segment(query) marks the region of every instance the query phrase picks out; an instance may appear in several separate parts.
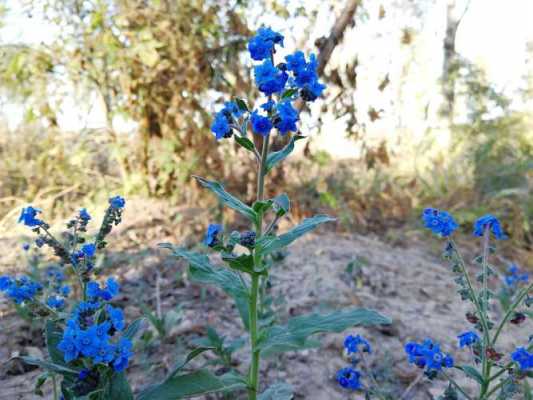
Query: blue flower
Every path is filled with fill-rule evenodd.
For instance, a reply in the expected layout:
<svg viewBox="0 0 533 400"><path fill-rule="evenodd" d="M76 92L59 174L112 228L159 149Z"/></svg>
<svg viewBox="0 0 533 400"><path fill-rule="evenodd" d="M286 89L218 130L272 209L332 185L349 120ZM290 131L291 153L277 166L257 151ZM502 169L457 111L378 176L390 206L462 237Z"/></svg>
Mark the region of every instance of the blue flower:
<svg viewBox="0 0 533 400"><path fill-rule="evenodd" d="M95 363L104 363L106 364L112 362L115 357L116 347L110 344L104 340L99 340L94 347L94 352L92 358Z"/></svg>
<svg viewBox="0 0 533 400"><path fill-rule="evenodd" d="M488 214L475 221L474 226L474 236L483 236L486 229L489 229L494 235L497 240L506 239L507 237L503 232L501 226L500 221L495 217L489 214Z"/></svg>
<svg viewBox="0 0 533 400"><path fill-rule="evenodd" d="M283 101L278 103L276 107L277 115L275 119L275 126L281 134L285 134L288 132L297 130L296 122L299 120L298 112L292 105L290 101Z"/></svg>
<svg viewBox="0 0 533 400"><path fill-rule="evenodd" d="M252 129L254 132L263 136L267 136L270 132L273 126L269 118L261 115L254 111L252 114L251 119Z"/></svg>
<svg viewBox="0 0 533 400"><path fill-rule="evenodd" d="M227 117L222 110L216 114L214 119L211 125L211 130L214 134L217 140L224 138L228 138L232 136L232 131Z"/></svg>
<svg viewBox="0 0 533 400"><path fill-rule="evenodd" d="M371 347L368 341L359 335L354 336L349 334L344 341L344 346L348 354L354 354L358 352L361 345L360 351L364 352L371 353Z"/></svg>
<svg viewBox="0 0 533 400"><path fill-rule="evenodd" d="M42 225L43 221L35 217L41 212L41 210L33 207L29 206L27 207L22 209L21 215L20 216L18 222L23 224L29 227L33 227Z"/></svg>
<svg viewBox="0 0 533 400"><path fill-rule="evenodd" d="M125 199L122 197L117 195L109 199L109 203L112 209L121 209L125 207Z"/></svg>
<svg viewBox="0 0 533 400"><path fill-rule="evenodd" d="M100 298L106 301L109 301L119 293L120 286L114 278L111 277L107 279L105 288L102 288L98 282L92 281L88 282L86 288L86 295L93 301L96 299Z"/></svg>
<svg viewBox="0 0 533 400"><path fill-rule="evenodd" d="M214 247L219 241L218 235L223 231L223 229L222 225L218 224L209 224L208 229L207 229L203 243L208 246L210 247Z"/></svg>
<svg viewBox="0 0 533 400"><path fill-rule="evenodd" d="M95 299L99 297L100 295L100 291L101 291L99 283L94 281L91 281L87 283L86 288L86 293L87 297L91 299Z"/></svg>
<svg viewBox="0 0 533 400"><path fill-rule="evenodd" d="M84 244L81 249L81 251L83 254L83 256L89 258L94 256L96 251L96 245L92 243L88 243L90 244Z"/></svg>
<svg viewBox="0 0 533 400"><path fill-rule="evenodd" d="M35 241L35 245L39 248L41 248L45 243L44 239L40 237L38 237Z"/></svg>
<svg viewBox="0 0 533 400"><path fill-rule="evenodd" d="M302 89L300 93L301 98L305 101L314 101L319 97L321 96L326 86L322 84L317 80L316 80L311 83L305 85Z"/></svg>
<svg viewBox="0 0 533 400"><path fill-rule="evenodd" d="M90 370L89 370L85 368L78 373L78 378L79 380L83 380L87 378L89 376Z"/></svg>
<svg viewBox="0 0 533 400"><path fill-rule="evenodd" d="M423 343L419 344L415 342L411 342L406 344L404 349L407 354L409 363L413 363L420 368L426 368L426 372L435 371L440 371L443 367L450 368L454 366L454 361L452 357L442 353L438 344L427 338Z"/></svg>
<svg viewBox="0 0 533 400"><path fill-rule="evenodd" d="M512 264L507 270L508 274L506 275L504 279L506 284L510 287L515 287L521 282L528 282L529 278L529 274L527 272L521 273L520 270L516 264Z"/></svg>
<svg viewBox="0 0 533 400"><path fill-rule="evenodd" d="M279 33L274 31L269 28L265 27L260 27L255 36L251 38L248 44L248 49L253 60L260 61L271 57L271 55L275 50L275 45L279 44L283 47L283 41L284 37Z"/></svg>
<svg viewBox="0 0 533 400"><path fill-rule="evenodd" d="M68 285L64 285L59 289L59 293L64 297L68 297L71 291L71 289Z"/></svg>
<svg viewBox="0 0 533 400"><path fill-rule="evenodd" d="M529 369L533 368L533 354L529 353L525 348L521 347L522 348L517 348L512 354L512 360L518 363L521 371L525 371Z"/></svg>
<svg viewBox="0 0 533 400"><path fill-rule="evenodd" d="M461 334L457 337L459 340L459 344L460 348L462 348L466 346L470 346L479 341L480 339L478 335L474 332L472 331L468 331L466 332Z"/></svg>
<svg viewBox="0 0 533 400"><path fill-rule="evenodd" d="M235 116L237 118L241 117L244 113L245 111L240 108L239 107L236 103L232 101L227 101L229 102L225 102L224 107L222 111L223 112L227 114Z"/></svg>
<svg viewBox="0 0 533 400"><path fill-rule="evenodd" d="M117 348L117 353L114 363L113 361L113 366L114 370L119 372L124 370L128 366L129 360L133 354L132 349L132 343L128 338L122 337L119 342Z"/></svg>
<svg viewBox="0 0 533 400"><path fill-rule="evenodd" d="M22 246L22 247L24 251L28 251L30 248L30 244L28 243L24 243Z"/></svg>
<svg viewBox="0 0 533 400"><path fill-rule="evenodd" d="M62 298L54 296L50 296L47 300L47 305L52 308L57 309L62 309L65 305L65 300Z"/></svg>
<svg viewBox="0 0 533 400"><path fill-rule="evenodd" d="M452 216L448 212L432 208L426 208L423 212L422 217L425 227L429 229L436 234L443 237L447 237L451 235L458 227L458 225Z"/></svg>
<svg viewBox="0 0 533 400"><path fill-rule="evenodd" d="M275 103L272 99L270 99L264 103L261 106L260 104L260 108L267 112L271 112L274 107Z"/></svg>
<svg viewBox="0 0 533 400"><path fill-rule="evenodd" d="M358 371L350 367L346 367L338 371L336 375L336 379L340 386L347 389L354 390L361 389L362 385L360 381L361 375Z"/></svg>
<svg viewBox="0 0 533 400"><path fill-rule="evenodd" d="M78 358L80 353L76 344L76 337L71 335L67 335L62 338L57 347L63 353L64 361L67 363L72 361Z"/></svg>
<svg viewBox="0 0 533 400"><path fill-rule="evenodd" d="M296 73L298 71L306 67L306 61L304 53L301 51L297 51L291 55L287 55L285 58L287 67L288 70Z"/></svg>
<svg viewBox="0 0 533 400"><path fill-rule="evenodd" d="M288 79L288 73L277 68L272 64L271 60L265 60L262 64L255 67L254 70L254 77L259 90L268 96L282 91L283 90Z"/></svg>
<svg viewBox="0 0 533 400"><path fill-rule="evenodd" d="M82 355L88 357L93 357L97 350L100 341L99 340L94 327L90 327L89 329L85 330L81 330L77 333L76 338L76 346Z"/></svg>
<svg viewBox="0 0 533 400"><path fill-rule="evenodd" d="M95 333L98 338L100 341L109 339L108 338L108 334L110 329L111 329L112 323L109 321L104 321L103 323L95 325Z"/></svg>
<svg viewBox="0 0 533 400"><path fill-rule="evenodd" d="M6 275L4 276L0 276L0 291L5 291L12 285L13 281L11 277Z"/></svg>
<svg viewBox="0 0 533 400"><path fill-rule="evenodd" d="M87 222L92 218L86 209L87 208L81 208L79 212L79 217L82 221Z"/></svg>
<svg viewBox="0 0 533 400"><path fill-rule="evenodd" d="M125 326L123 313L121 309L113 307L109 305L106 306L106 311L110 319L113 326L117 331L121 331L123 330Z"/></svg>

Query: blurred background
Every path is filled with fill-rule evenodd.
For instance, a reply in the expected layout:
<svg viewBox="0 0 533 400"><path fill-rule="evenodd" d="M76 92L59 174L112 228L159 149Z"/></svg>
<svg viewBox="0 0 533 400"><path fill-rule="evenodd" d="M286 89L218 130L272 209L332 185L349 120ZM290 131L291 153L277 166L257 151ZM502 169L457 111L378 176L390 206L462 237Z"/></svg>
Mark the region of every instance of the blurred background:
<svg viewBox="0 0 533 400"><path fill-rule="evenodd" d="M2 0L0 10L0 229L11 232L21 206L31 202L58 217L71 213L76 206L103 203L110 193L120 193L131 199L162 199L167 207L214 206L190 179L192 173L218 179L251 199L253 160L238 152L232 141L216 143L209 129L212 113L234 94L253 100L256 94L251 84L251 61L246 52L246 41L260 25L269 25L285 34L285 52L300 48L320 56L320 72L329 89L323 99L302 112L302 134L311 136L295 157L278 172L269 187L282 183L294 200L296 217L323 210L339 217L338 229L380 232L409 223L426 204L451 209L461 222L471 222L476 215L490 211L503 218L512 238L528 248L532 246L533 86L533 3L520 0L386 0L276 1L142 0Z"/></svg>

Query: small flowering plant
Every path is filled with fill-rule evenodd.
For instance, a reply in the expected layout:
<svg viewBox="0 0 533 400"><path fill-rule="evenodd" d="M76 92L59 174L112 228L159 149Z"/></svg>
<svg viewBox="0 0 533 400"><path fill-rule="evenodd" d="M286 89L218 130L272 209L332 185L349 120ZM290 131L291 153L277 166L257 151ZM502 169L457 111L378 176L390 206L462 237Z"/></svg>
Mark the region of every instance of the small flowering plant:
<svg viewBox="0 0 533 400"><path fill-rule="evenodd" d="M40 218L41 211L31 206L23 208L19 221L31 229L37 235L33 245L37 248L49 245L60 262L41 271L35 269L30 276L0 276L0 290L19 307L23 309L33 317L44 319L44 331L49 359L37 359L30 357L21 357L24 362L41 367L46 371L37 381L38 389L49 378L53 379L54 399L114 399L125 400L134 399L124 373L133 354L132 338L140 326L140 319L126 327L122 310L112 305L112 300L120 292L120 284L110 276L103 284L93 278L100 272L95 266L95 256L106 247L105 239L115 225L120 223L125 201L119 195L110 199L101 226L93 241L89 241L87 230L91 217L86 209L81 209L76 217L67 223L67 230L62 236L65 240L59 240L50 231L50 225ZM69 285L70 277L74 277L74 285ZM30 245L25 244L24 249L29 251Z"/></svg>
<svg viewBox="0 0 533 400"><path fill-rule="evenodd" d="M451 236L459 226L450 213L432 208L428 208L423 211L422 219L425 227L446 240L444 256L451 263L453 271L457 274L456 280L460 297L471 304L471 310L466 313L465 320L472 327L457 335L457 347L461 350L470 350L472 363L458 366L451 355L443 352L440 345L431 339L426 339L421 342L408 342L404 348L408 362L422 371L398 399L407 399L414 386L424 377L431 380L439 376L449 381L449 385L440 400L465 399L472 400L509 399L518 393L531 397L529 385L520 383L533 375L533 336L529 337L528 343L524 343L507 355L500 352L498 339L506 326L522 324L530 312L526 311L533 303L533 284L529 283L529 276L513 264L508 269L502 280L503 284L502 292L507 300L499 302L503 305L502 317L496 322L497 311L493 300L496 296L489 287L489 278L497 274L489 263L489 255L496 251L490 242L492 237L499 241L506 238L498 219L491 215L483 216L474 223L474 235L482 238L482 253L474 260L481 270L474 281L471 276L457 246ZM359 358L355 358L356 362L352 366L341 369L337 375L337 382L345 389L366 391L367 395L373 391L377 398L388 399L384 394L380 393L379 386L373 379L367 387L363 382L363 377L372 375L357 369ZM359 336L347 336L344 345L348 354L357 354L370 353L370 344ZM458 370L477 383L477 390L473 395L455 381L449 372L452 368Z"/></svg>
<svg viewBox="0 0 533 400"><path fill-rule="evenodd" d="M257 88L262 95L253 108L240 99L227 102L215 116L211 128L216 140L233 139L257 160L257 193L255 202L249 205L226 191L220 183L195 176L200 185L214 193L223 204L244 216L252 226L250 230L229 232L220 224L210 224L202 244L218 253L226 266L214 265L208 256L166 243L160 246L170 249L174 255L188 261L190 277L199 282L218 286L234 300L248 338L249 356L249 368L244 372L231 369L228 373L217 375L206 369L187 374L180 372L181 366L171 373L165 381L148 389L141 395L142 399L161 399L186 397L216 391L247 390L249 400L262 399L291 399L292 391L286 383L276 383L264 389L260 384L260 362L262 357L300 349L309 345L309 336L321 332L339 332L351 326L389 323L388 319L372 310L360 309L342 310L325 315L315 314L292 317L285 324L271 323L278 318L260 319L261 289L268 278L271 264L268 259L306 233L334 219L325 215L318 215L304 220L298 225L281 234L277 234L277 225L290 211L289 197L283 193L271 198L265 197L265 179L270 171L290 155L295 147L295 142L304 138L298 131L299 114L295 102L314 102L326 88L317 77L317 58L313 55L307 57L299 50L281 60L275 59L283 43L283 35L263 26L247 44L251 58L258 63L253 72ZM278 151L271 151L269 144L274 131L289 138L286 146ZM204 351L213 349L206 347L193 350L187 361ZM250 139L250 135L256 135L259 148Z"/></svg>

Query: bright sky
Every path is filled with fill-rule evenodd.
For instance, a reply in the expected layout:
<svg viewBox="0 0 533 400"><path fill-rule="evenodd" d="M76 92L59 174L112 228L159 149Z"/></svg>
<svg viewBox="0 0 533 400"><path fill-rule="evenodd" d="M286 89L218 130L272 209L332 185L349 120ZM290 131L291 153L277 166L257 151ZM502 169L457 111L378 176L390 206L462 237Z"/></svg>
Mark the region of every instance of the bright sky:
<svg viewBox="0 0 533 400"><path fill-rule="evenodd" d="M357 55L362 62L358 70L359 79L356 97L358 106L364 115L370 106L387 110L398 96L402 96L405 110L395 110L397 114L409 114L420 121L421 104L428 104L434 101L436 93L428 89L437 90L437 84L442 68L442 38L446 14L446 0L408 2L420 5L417 12L423 14L423 26L419 26L421 19L408 14L407 7L387 6L392 0L382 2L366 1L365 8L369 11L366 20L346 35L344 47L336 52L330 63L341 65ZM471 0L470 6L458 33L457 48L461 54L485 69L489 79L509 94L515 92L527 70L526 59L526 43L533 40L533 0ZM20 8L18 0L5 0L10 10L5 25L0 31L0 42L21 42L29 44L53 41L56 28L44 22L38 15L28 18ZM74 98L64 103L59 122L64 129L71 130L86 127L96 128L106 125L98 97L93 96L90 105L83 105ZM304 4L307 9L318 9L318 22L308 42L310 46L316 38L327 34L333 21L327 2L318 0L301 0L290 2L290 7L297 7ZM414 44L417 51L416 59L411 61L409 73L418 78L400 86L393 77L401 77L404 63L413 55L408 47L398 45L401 28L410 26L418 32ZM258 24L266 24L282 31L287 31L287 21L275 17L262 18L256 13ZM393 117L391 112L388 117L376 124L378 131L390 130L402 123L397 115ZM20 110L15 106L6 105L2 111L14 125L20 117ZM294 35L301 38L304 34L305 19L300 17L290 23ZM387 72L391 74L391 87L383 93L376 90L377 84ZM332 116L325 116L325 124L334 131L342 132L342 121L335 121ZM379 3L384 4L387 12L385 21L377 19ZM353 149L341 145L334 146L342 153L352 154ZM290 52L295 45L294 41L288 40L287 48ZM466 0L457 0L458 5Z"/></svg>

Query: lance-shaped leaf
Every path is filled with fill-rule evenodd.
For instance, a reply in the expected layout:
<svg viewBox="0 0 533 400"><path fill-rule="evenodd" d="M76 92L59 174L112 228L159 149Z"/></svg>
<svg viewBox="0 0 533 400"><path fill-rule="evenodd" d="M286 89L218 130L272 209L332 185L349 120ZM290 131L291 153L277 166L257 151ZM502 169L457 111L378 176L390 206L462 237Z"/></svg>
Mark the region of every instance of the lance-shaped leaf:
<svg viewBox="0 0 533 400"><path fill-rule="evenodd" d="M237 198L225 191L223 186L219 183L215 181L210 181L200 177L195 176L195 178L203 187L207 188L213 192L219 199L222 203L249 218L250 220L255 221L257 217L257 213L250 207Z"/></svg>
<svg viewBox="0 0 533 400"><path fill-rule="evenodd" d="M282 161L295 149L295 141L306 138L303 136L295 135L291 137L291 138L288 144L282 149L278 151L270 153L267 158L266 163L265 169L266 173L267 173L279 163Z"/></svg>
<svg viewBox="0 0 533 400"><path fill-rule="evenodd" d="M467 365L463 365L461 366L457 366L456 368L463 371L466 375L477 382L481 385L483 385L484 381L483 377L477 369L471 366Z"/></svg>
<svg viewBox="0 0 533 400"><path fill-rule="evenodd" d="M287 383L283 382L279 382L274 384L269 387L262 393L258 396L258 400L289 400L293 399L293 389L291 385Z"/></svg>
<svg viewBox="0 0 533 400"><path fill-rule="evenodd" d="M170 249L175 256L186 259L189 263L189 271L191 278L195 281L218 286L234 299L240 315L246 328L248 329L248 315L249 292L240 276L236 273L223 267L219 267L212 265L206 255L190 251L167 243L159 244L160 247Z"/></svg>
<svg viewBox="0 0 533 400"><path fill-rule="evenodd" d="M125 400L132 400L134 399L132 390L127 380L124 372L115 372L110 378L108 384L105 386L102 399Z"/></svg>
<svg viewBox="0 0 533 400"><path fill-rule="evenodd" d="M230 373L220 376L216 376L207 370L202 369L188 374L180 375L171 377L160 384L149 387L140 393L136 400L175 400L193 397L215 392L240 390L247 387L243 378L234 374Z"/></svg>
<svg viewBox="0 0 533 400"><path fill-rule="evenodd" d="M233 135L236 142L242 147L249 151L253 152L257 151L254 144L251 140L246 137L241 136L237 135Z"/></svg>
<svg viewBox="0 0 533 400"><path fill-rule="evenodd" d="M128 326L124 331L123 336L131 340L135 337L144 324L144 318L138 318L128 325Z"/></svg>
<svg viewBox="0 0 533 400"><path fill-rule="evenodd" d="M226 253L222 254L222 259L229 264L231 268L247 273L253 273L254 265L254 260L252 255L248 254L237 255L233 254Z"/></svg>
<svg viewBox="0 0 533 400"><path fill-rule="evenodd" d="M49 371L65 375L70 374L68 375L78 376L79 371L65 366L65 365L58 364L48 361L27 356L19 357L24 363L37 366Z"/></svg>
<svg viewBox="0 0 533 400"><path fill-rule="evenodd" d="M47 320L45 328L45 334L46 344L50 359L53 363L61 365L65 365L63 353L57 348L58 344L62 340L63 330L60 325L56 322L51 320Z"/></svg>
<svg viewBox="0 0 533 400"><path fill-rule="evenodd" d="M310 231L314 230L320 224L327 222L335 221L335 219L326 215L317 215L313 217L305 219L298 225L287 232L276 237L274 236L267 236L260 239L256 246L257 251L264 255L271 253L287 246L300 237Z"/></svg>
<svg viewBox="0 0 533 400"><path fill-rule="evenodd" d="M262 354L266 356L276 353L299 349L307 345L308 337L314 334L322 332L341 332L350 327L364 325L390 324L391 320L375 311L367 309L353 309L338 311L324 315L314 313L314 314L307 315L291 318L285 326L276 325L263 331L260 338L258 346Z"/></svg>

